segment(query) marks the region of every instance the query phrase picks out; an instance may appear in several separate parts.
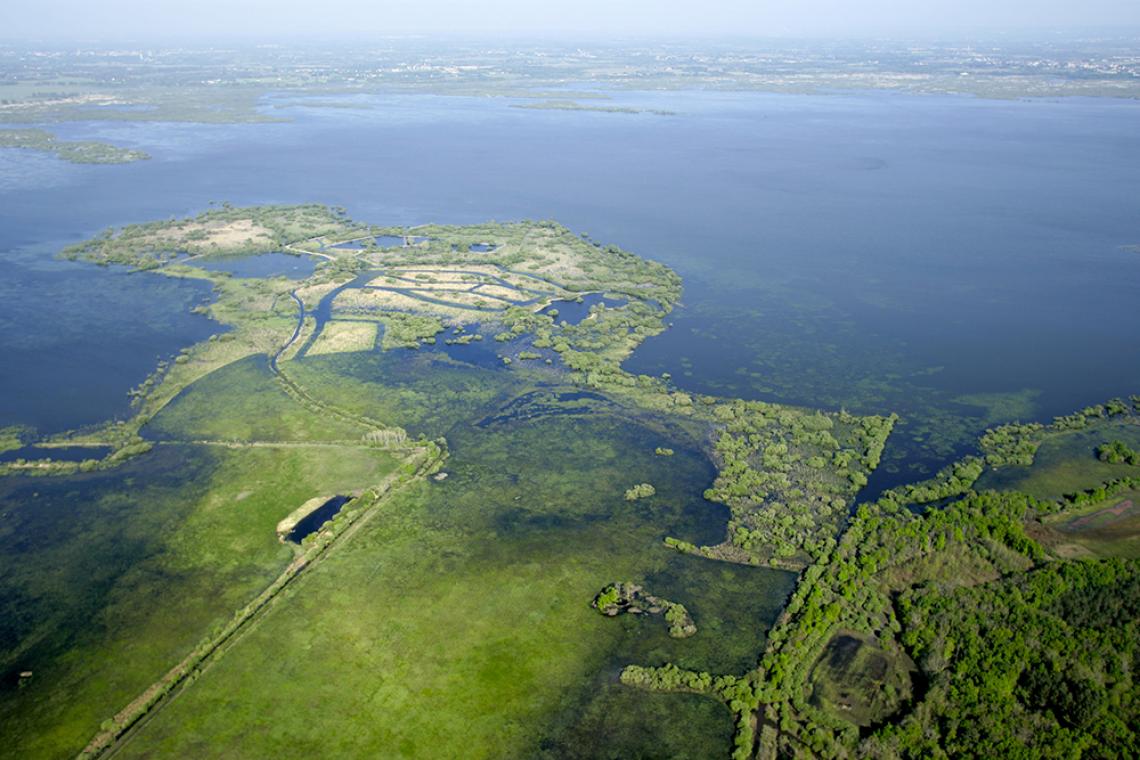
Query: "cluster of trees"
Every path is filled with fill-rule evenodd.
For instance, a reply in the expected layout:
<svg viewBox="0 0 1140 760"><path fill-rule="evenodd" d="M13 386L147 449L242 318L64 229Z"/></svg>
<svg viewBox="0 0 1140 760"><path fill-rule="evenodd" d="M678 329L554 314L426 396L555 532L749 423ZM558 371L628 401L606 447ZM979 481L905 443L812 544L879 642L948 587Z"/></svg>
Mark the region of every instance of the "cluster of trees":
<svg viewBox="0 0 1140 760"><path fill-rule="evenodd" d="M985 431L979 443L984 454L986 463L992 466L1017 465L1027 466L1032 464L1040 443L1041 433L1045 430L1045 426L1039 423L1014 423Z"/></svg>
<svg viewBox="0 0 1140 760"><path fill-rule="evenodd" d="M1067 507L1081 507L1096 504L1111 498L1117 494L1132 490L1140 489L1140 477L1127 477L1108 481L1092 488L1064 495L1062 500L1052 505L1052 511L1063 509Z"/></svg>
<svg viewBox="0 0 1140 760"><path fill-rule="evenodd" d="M993 429L987 430L980 440L980 447L984 455L986 464L995 467L1011 465L1030 466L1045 435L1058 432L1084 429L1098 421L1140 412L1140 397L1131 397L1132 405L1121 399L1113 399L1102 404L1091 406L1069 415L1056 417L1050 425L1046 426L1039 423L1012 423Z"/></svg>
<svg viewBox="0 0 1140 760"><path fill-rule="evenodd" d="M1129 406L1128 402L1122 399L1113 399L1103 404L1088 407L1070 415L1055 417L1051 427L1055 430L1074 430L1087 428L1094 422L1098 420L1131 414L1134 410L1140 412L1140 405L1136 404L1135 397L1133 397L1133 408Z"/></svg>
<svg viewBox="0 0 1140 760"><path fill-rule="evenodd" d="M713 417L724 424L714 447L720 470L712 487L705 491L705 498L727 504L732 511L728 540L754 561L778 561L796 557L819 557L834 544L834 536L847 514L847 505L867 480L867 475L878 465L885 442L897 417L857 417L844 413L832 416L756 402L723 403L713 408Z"/></svg>
<svg viewBox="0 0 1140 760"><path fill-rule="evenodd" d="M467 333L447 338L443 341L447 345L467 345L473 342L483 340L483 335L476 333Z"/></svg>
<svg viewBox="0 0 1140 760"><path fill-rule="evenodd" d="M1102 461L1115 464L1124 463L1135 466L1140 465L1140 452L1133 450L1120 440L1115 440L1099 446L1096 451L1097 457Z"/></svg>
<svg viewBox="0 0 1140 760"><path fill-rule="evenodd" d="M630 582L618 582L605 586L595 597L591 605L602 614L611 617L627 612L634 613L662 614L669 626L669 636L676 638L686 638L697 633L697 627L685 606L644 592L641 586Z"/></svg>
<svg viewBox="0 0 1140 760"><path fill-rule="evenodd" d="M1027 574L1010 576L994 584L945 591L934 585L905 593L899 598L909 643L931 681L924 705L892 728L880 732L874 744L910 756L972 754L981 746L995 756L1027 755L1078 756L1090 751L1101 757L1134 756L1140 747L1140 688L1133 681L1133 665L1140 653L1140 563L1114 560L1099 562L1049 563Z"/></svg>
<svg viewBox="0 0 1140 760"><path fill-rule="evenodd" d="M27 427L16 425L0 427L0 452L21 448L24 444L24 439L30 437L33 431Z"/></svg>
<svg viewBox="0 0 1140 760"><path fill-rule="evenodd" d="M697 628L691 616L686 607L679 603L662 600L665 619L669 626L669 635L674 638L686 638L693 635L697 632Z"/></svg>
<svg viewBox="0 0 1140 760"><path fill-rule="evenodd" d="M822 755L839 752L858 741L858 732L846 721L809 704L810 672L834 634L841 629L851 629L876 637L883 647L896 647L903 628L891 596L910 588L929 583L948 588L968 581L967 567L993 568L982 573L1014 572L1023 563L1042 558L1044 550L1025 534L1023 523L1026 513L1042 505L1025 494L988 492L970 495L942 509L917 515L888 501L863 506L832 553L806 570L780 624L769 635L770 646L761 663L762 683L761 700L785 711L784 731Z"/></svg>
<svg viewBox="0 0 1140 760"><path fill-rule="evenodd" d="M968 456L947 466L930 479L889 490L880 497L880 502L892 508L914 505L922 505L962 495L969 491L984 472L985 466L984 460L978 457Z"/></svg>
<svg viewBox="0 0 1140 760"><path fill-rule="evenodd" d="M399 347L414 348L418 347L421 341L434 343L436 335L446 329L441 321L436 317L399 312L386 312L380 317L385 327L381 345L386 349Z"/></svg>
<svg viewBox="0 0 1140 760"><path fill-rule="evenodd" d="M1140 700L1132 670L1140 652L1140 565L1135 561L1067 563L1047 558L1044 548L1025 531L1028 518L1103 501L1140 486L1140 478L1119 478L1051 503L1013 491L976 493L972 490L987 464L1016 464L1044 435L1134 412L1122 402L1110 402L1064 418L1060 425L1007 426L988 433L986 457L965 457L926 482L888 491L875 503L862 505L838 541L823 542L770 636L768 648L753 676L755 705L766 704L767 718L781 728L774 736L777 751L792 755L917 757L976 754L980 746L997 755L1019 754L1029 734L1029 755L1075 756L1103 746L1098 756L1131 756L1137 754ZM812 670L830 641L843 630L874 638L898 668L912 654L930 687L919 703L866 736L845 716L812 703ZM749 489L770 485L749 472L768 465L798 477L798 464L783 468L797 450L776 434L795 410L772 410L771 419L735 422L739 411L728 404L711 407L714 417L726 426L720 453L733 480L719 485L744 489L724 495L744 500ZM634 669L622 680L642 687L707 692L709 685L696 674L676 669ZM665 543L681 551L709 554L709 550L673 538ZM948 499L948 505L918 513L910 507ZM839 442L851 440L838 432L846 421L839 415L830 431ZM738 741L751 747L752 728L738 726ZM734 508L734 526L751 529Z"/></svg>

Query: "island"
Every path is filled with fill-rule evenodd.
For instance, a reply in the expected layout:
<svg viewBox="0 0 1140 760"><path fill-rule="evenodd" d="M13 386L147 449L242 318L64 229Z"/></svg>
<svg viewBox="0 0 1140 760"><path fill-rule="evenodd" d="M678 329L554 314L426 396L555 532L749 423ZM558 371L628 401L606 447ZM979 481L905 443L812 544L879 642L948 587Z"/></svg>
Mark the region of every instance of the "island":
<svg viewBox="0 0 1140 760"><path fill-rule="evenodd" d="M68 141L60 140L50 132L40 129L0 129L0 148L17 148L50 154L69 163L84 164L121 164L146 160L151 157L143 151L124 148L100 141Z"/></svg>

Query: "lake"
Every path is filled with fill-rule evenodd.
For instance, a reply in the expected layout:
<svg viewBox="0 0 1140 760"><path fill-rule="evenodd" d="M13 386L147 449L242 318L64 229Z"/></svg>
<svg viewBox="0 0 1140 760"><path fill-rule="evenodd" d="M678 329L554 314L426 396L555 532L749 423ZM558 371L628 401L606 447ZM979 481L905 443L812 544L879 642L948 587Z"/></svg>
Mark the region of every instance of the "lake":
<svg viewBox="0 0 1140 760"><path fill-rule="evenodd" d="M900 412L905 418L884 460L887 475L905 479L948 459L987 426L1016 418L1043 418L1138 389L1140 358L1132 332L1140 283L1140 255L1123 248L1140 242L1140 104L1113 100L989 101L962 97L861 93L806 95L614 92L612 104L675 111L677 116L516 109L511 99L400 95L350 97L358 109L300 107L301 99L274 98L291 123L235 126L130 123L66 125L67 139L103 137L152 153L152 161L113 167L71 166L5 151L0 159L0 252L38 266L58 247L117 224L199 212L223 189L233 204L321 201L345 206L359 220L385 226L554 217L574 230L669 264L684 277L685 293L668 331L646 343L625 365L633 372L669 373L679 388L864 412ZM184 315L199 294L159 279L49 266L8 268L0 316L0 351L30 345L17 365L6 362L0 389L49 408L36 419L50 429L122 412L125 390L143 379L158 355L210 332L208 321ZM105 341L92 351L55 351L40 325L74 321L81 335L91 312L90 338ZM153 345L118 333L140 330L136 304L158 302L146 329L167 336ZM8 401L0 424L33 418ZM82 278L115 283L113 298Z"/></svg>

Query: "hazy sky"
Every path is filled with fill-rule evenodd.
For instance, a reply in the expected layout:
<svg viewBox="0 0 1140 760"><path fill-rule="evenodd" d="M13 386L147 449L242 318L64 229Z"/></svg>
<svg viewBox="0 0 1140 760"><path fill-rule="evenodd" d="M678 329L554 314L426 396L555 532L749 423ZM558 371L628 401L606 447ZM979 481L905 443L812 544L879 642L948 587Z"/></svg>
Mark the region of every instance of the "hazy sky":
<svg viewBox="0 0 1140 760"><path fill-rule="evenodd" d="M749 36L875 35L921 33L925 35L990 30L1140 27L1140 0L469 0L121 0L0 0L0 37L7 39L210 37L327 37L349 35L403 34L420 32L454 35L562 35L619 36L642 35L679 37L716 35Z"/></svg>

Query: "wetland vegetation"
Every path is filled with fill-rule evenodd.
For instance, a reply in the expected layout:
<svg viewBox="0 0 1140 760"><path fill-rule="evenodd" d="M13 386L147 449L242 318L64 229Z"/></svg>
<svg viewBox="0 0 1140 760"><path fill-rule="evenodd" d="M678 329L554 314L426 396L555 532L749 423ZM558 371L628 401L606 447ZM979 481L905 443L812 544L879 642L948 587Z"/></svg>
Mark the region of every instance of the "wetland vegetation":
<svg viewBox="0 0 1140 760"><path fill-rule="evenodd" d="M318 205L239 207L222 204L195 217L130 225L65 248L65 258L209 284L217 332L162 365L136 392L132 417L44 438L18 427L0 430L0 446L106 447L89 461L0 461L11 553L4 574L4 679L0 716L15 729L0 755L230 756L234 753L448 756L930 756L989 745L1012 753L1032 726L1030 749L1127 755L1135 746L1138 585L1140 398L1116 399L1044 422L994 426L968 452L926 479L866 493L899 418L703 394L623 366L642 341L664 332L681 295L681 278L668 267L546 221L388 228L352 220L343 210ZM245 276L211 264L269 253L303 257L313 268ZM178 612L140 600L178 599Z"/></svg>

